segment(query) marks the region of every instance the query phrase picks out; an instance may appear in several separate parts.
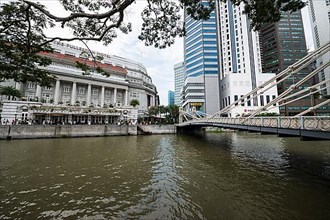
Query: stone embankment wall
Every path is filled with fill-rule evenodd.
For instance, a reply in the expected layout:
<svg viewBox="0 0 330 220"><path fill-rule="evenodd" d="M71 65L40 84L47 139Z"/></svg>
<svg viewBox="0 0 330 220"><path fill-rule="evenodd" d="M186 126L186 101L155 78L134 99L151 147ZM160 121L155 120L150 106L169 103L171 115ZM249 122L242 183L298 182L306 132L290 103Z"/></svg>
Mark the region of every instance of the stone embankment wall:
<svg viewBox="0 0 330 220"><path fill-rule="evenodd" d="M53 138L76 137L109 136L132 135L138 135L138 129L136 125L5 125L1 126L0 124L0 139L22 139L45 138ZM176 133L176 129L175 125L138 125L140 130L139 134L171 134Z"/></svg>
<svg viewBox="0 0 330 220"><path fill-rule="evenodd" d="M139 129L143 131L142 134L172 134L176 133L176 126L174 125L138 125Z"/></svg>
<svg viewBox="0 0 330 220"><path fill-rule="evenodd" d="M108 136L131 135L137 135L137 125L6 125L4 126L0 126L0 139L18 139L41 138L50 138L77 137L100 136Z"/></svg>

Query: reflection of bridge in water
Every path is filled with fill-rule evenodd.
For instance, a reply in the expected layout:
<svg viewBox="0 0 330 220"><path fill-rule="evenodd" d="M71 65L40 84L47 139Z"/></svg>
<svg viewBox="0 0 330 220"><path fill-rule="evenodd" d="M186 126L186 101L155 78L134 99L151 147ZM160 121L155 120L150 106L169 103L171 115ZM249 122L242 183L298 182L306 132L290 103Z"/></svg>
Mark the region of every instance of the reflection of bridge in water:
<svg viewBox="0 0 330 220"><path fill-rule="evenodd" d="M247 117L222 117L228 115L229 111L253 99L255 99L274 86L295 75L301 70L313 63L317 58L330 53L330 42L306 56L275 76L271 79L240 98L211 116L202 115L197 112L190 112L180 111L180 122L177 126L178 132L196 132L201 128L210 126L223 128L245 130L266 133L273 133L285 136L299 136L303 138L317 138L330 140L330 116L303 116L323 106L328 106L330 102L330 97L320 103L294 116L286 117L281 116L277 117L258 117L258 115L273 108L284 106L303 98L323 91L330 87L330 79L328 78L312 86L302 89L298 89L307 81L326 69L330 66L330 54L325 61L324 59L322 64L303 78L297 82L292 84L289 88L267 104L255 110Z"/></svg>

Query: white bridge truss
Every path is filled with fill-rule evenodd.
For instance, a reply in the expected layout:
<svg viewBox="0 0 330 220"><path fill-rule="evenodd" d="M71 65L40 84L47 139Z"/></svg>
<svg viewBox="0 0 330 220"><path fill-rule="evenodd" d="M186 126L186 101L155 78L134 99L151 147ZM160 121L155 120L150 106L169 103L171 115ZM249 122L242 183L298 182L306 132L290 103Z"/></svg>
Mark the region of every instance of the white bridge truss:
<svg viewBox="0 0 330 220"><path fill-rule="evenodd" d="M327 79L307 88L298 91L294 91L321 71L330 66L330 60L323 60L323 64L308 74L301 80L291 85L288 90L285 91L264 106L261 107L252 112L248 117L235 118L225 117L221 117L237 106L247 102L252 99L256 98L261 95L266 91L282 82L290 77L295 75L300 71L308 66L318 58L330 51L330 41L328 43L307 55L303 58L287 68L268 81L251 91L226 107L220 110L216 113L212 115L205 115L204 113L196 112L186 112L180 109L180 122L179 127L183 126L195 124L199 125L203 124L211 126L215 123L220 124L266 127L292 129L298 129L324 131L329 132L330 130L330 116L320 116L316 117L312 116L303 116L306 114L320 107L330 103L330 98L292 117L254 117L256 116L264 111L286 105L308 96L309 96L328 88L330 80Z"/></svg>

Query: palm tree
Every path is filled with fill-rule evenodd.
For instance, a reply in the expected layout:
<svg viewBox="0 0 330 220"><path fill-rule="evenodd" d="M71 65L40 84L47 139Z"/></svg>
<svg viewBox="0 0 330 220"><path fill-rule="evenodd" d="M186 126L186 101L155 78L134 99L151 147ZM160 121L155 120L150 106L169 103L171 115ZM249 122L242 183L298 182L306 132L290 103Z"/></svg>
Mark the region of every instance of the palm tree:
<svg viewBox="0 0 330 220"><path fill-rule="evenodd" d="M174 123L178 122L179 116L179 107L176 105L169 105L168 108L169 108L171 123Z"/></svg>
<svg viewBox="0 0 330 220"><path fill-rule="evenodd" d="M8 100L10 100L14 98L15 97L19 98L20 96L21 98L21 92L13 87L11 86L5 86L0 88L0 95L4 95L7 96Z"/></svg>
<svg viewBox="0 0 330 220"><path fill-rule="evenodd" d="M149 116L156 116L159 112L159 110L157 106L151 106L148 108L148 112Z"/></svg>

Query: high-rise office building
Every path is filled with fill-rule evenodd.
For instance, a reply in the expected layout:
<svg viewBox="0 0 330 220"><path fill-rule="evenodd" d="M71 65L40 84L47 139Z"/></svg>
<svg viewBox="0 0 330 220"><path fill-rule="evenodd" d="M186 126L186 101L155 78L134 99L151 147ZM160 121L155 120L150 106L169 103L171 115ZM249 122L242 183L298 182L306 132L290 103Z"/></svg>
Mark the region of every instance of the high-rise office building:
<svg viewBox="0 0 330 220"><path fill-rule="evenodd" d="M278 22L270 24L262 28L260 32L260 36L262 57L262 66L264 72L271 72L277 74L292 64L303 58L307 53L304 30L303 25L301 11L295 11L297 12L283 14L281 20ZM309 96L289 104L280 108L281 115L295 115L309 108L313 103L312 97ZM285 91L294 83L299 81L311 71L309 68L305 68L297 74L278 84L278 93L280 94ZM297 90L313 85L317 82L317 77L316 77L306 82L301 86Z"/></svg>
<svg viewBox="0 0 330 220"><path fill-rule="evenodd" d="M312 32L314 44L315 48L319 48L324 45L330 41L330 0L309 0L308 3L309 14L312 28ZM322 81L330 79L330 67L327 67L324 71L319 72L319 81ZM330 51L316 61L316 66L320 66L323 63L330 59ZM325 96L330 96L330 83L327 83L326 87L329 87L326 89L321 93Z"/></svg>
<svg viewBox="0 0 330 220"><path fill-rule="evenodd" d="M306 45L301 13L300 11L290 13L286 13L282 15L282 19L278 22L270 24L262 28L260 32L261 49L262 57L262 63L263 71L266 72L278 73L286 68L290 65L307 55ZM280 93L284 91L286 87L282 86L278 88Z"/></svg>
<svg viewBox="0 0 330 220"><path fill-rule="evenodd" d="M169 90L168 93L168 105L174 105L174 93L175 95L174 91Z"/></svg>
<svg viewBox="0 0 330 220"><path fill-rule="evenodd" d="M185 72L185 80L183 94L182 107L186 110L191 110L195 109L210 114L217 112L220 108L219 85L219 77L218 34L217 29L218 25L218 17L216 11L213 11L208 20L195 20L185 13L186 35L184 39L184 50ZM209 1L202 1L206 3Z"/></svg>
<svg viewBox="0 0 330 220"><path fill-rule="evenodd" d="M234 6L230 0L225 3L220 3L218 8L219 16L219 21L220 45L219 49L220 59L220 87L221 109L229 105L274 76L274 74L268 74L262 73L259 38L258 33L250 30L250 21L247 16L243 13L244 9L244 5ZM234 109L227 114L233 116L247 114L268 103L277 96L277 92L276 88L272 88L259 97L246 102L239 105ZM272 111L277 113L277 107Z"/></svg>
<svg viewBox="0 0 330 220"><path fill-rule="evenodd" d="M174 104L178 106L181 106L181 95L180 95L182 91L184 84L184 68L185 70L184 62L181 62L174 65L174 85L175 89L174 94L175 92L174 99Z"/></svg>
<svg viewBox="0 0 330 220"><path fill-rule="evenodd" d="M258 33L250 30L250 22L247 16L243 13L244 9L244 5L234 6L231 1L223 2L217 1L216 10L212 12L209 20L203 21L195 21L186 15L186 26L187 34L185 38L185 84L183 93L183 106L185 110L191 110L195 107L198 110L203 110L208 114L214 113L226 107L258 86L271 78L276 74L264 74L262 71ZM277 88L271 88L261 96L253 99L245 103L241 103L234 109L229 111L227 115L234 116L247 114L268 103L277 96ZM278 112L278 108L274 108L272 112Z"/></svg>

